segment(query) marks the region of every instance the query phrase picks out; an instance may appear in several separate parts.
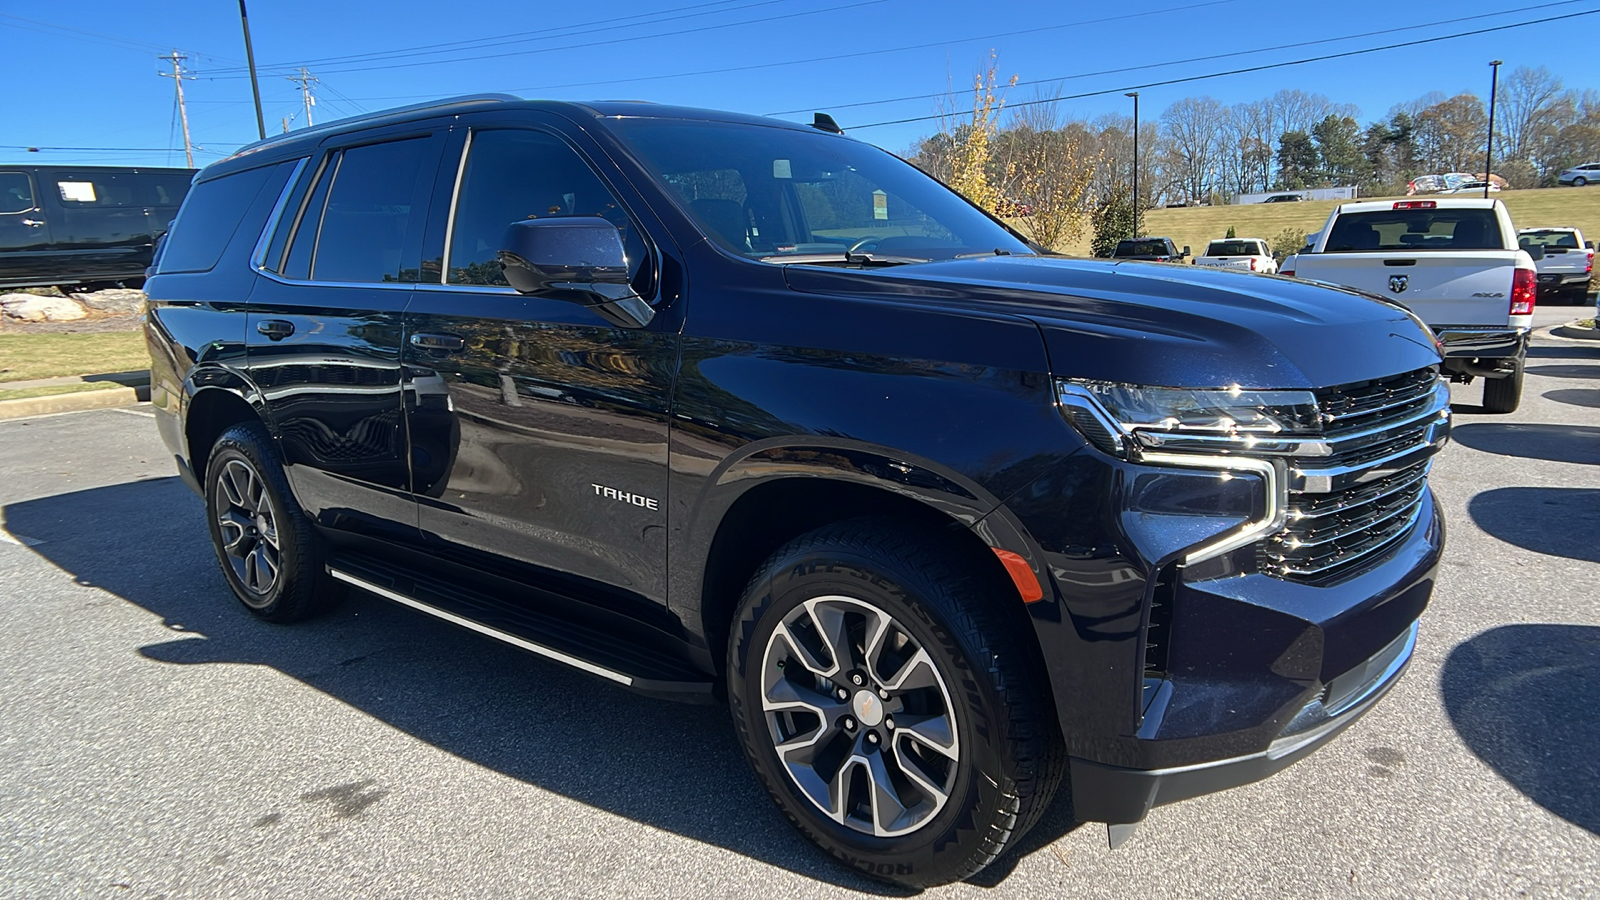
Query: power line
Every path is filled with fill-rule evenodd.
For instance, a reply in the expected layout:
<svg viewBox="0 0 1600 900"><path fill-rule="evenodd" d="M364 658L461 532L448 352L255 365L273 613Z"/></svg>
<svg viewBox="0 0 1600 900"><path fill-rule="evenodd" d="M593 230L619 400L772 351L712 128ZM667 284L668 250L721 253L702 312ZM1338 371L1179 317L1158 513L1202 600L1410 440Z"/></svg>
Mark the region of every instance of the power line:
<svg viewBox="0 0 1600 900"><path fill-rule="evenodd" d="M140 52L161 51L169 49L166 45L129 39L41 21L5 13L0 13L0 19L9 19L13 22L0 22L0 25L61 37L58 32L66 32L81 38L86 38L121 49ZM190 51L191 56L202 59L210 59L232 63L240 62L230 57L198 53ZM18 22L28 23L24 25L14 24Z"/></svg>
<svg viewBox="0 0 1600 900"><path fill-rule="evenodd" d="M1571 19L1600 13L1599 8L1536 20L1508 24L1362 49L1223 71L1037 100L1008 104L1007 108L1025 107L1120 93L1198 81L1233 75L1257 72L1428 44ZM848 126L850 130L857 130L943 119L943 114L930 115Z"/></svg>
<svg viewBox="0 0 1600 900"><path fill-rule="evenodd" d="M855 10L888 2L892 0L857 0L845 4L781 15L677 30L601 40L592 40L582 43L474 56L457 59L429 60L373 66L360 66L338 69L324 69L323 74L338 74L470 62L575 49L592 49L596 47L672 37L811 16ZM241 78L246 76L223 75L214 77L218 80Z"/></svg>
<svg viewBox="0 0 1600 900"><path fill-rule="evenodd" d="M511 89L512 92L535 91L598 86L757 70L857 58L1011 37L1112 22L1143 17L1181 12L1238 2L1238 0L1206 0L1180 6L1143 11L984 35L973 35L952 39L787 61L746 65L651 76L558 84Z"/></svg>
<svg viewBox="0 0 1600 900"><path fill-rule="evenodd" d="M480 38L388 50L271 64L266 68L279 69L306 66L332 64L454 52L535 40L567 37L586 28L605 26L615 29L657 24L661 22L717 14L788 1L784 0L760 0L741 6L666 18L670 14L712 6L725 6L742 0L714 0L709 2L626 16ZM243 69L215 69L216 74L230 74ZM640 18L651 20L623 24Z"/></svg>
<svg viewBox="0 0 1600 900"><path fill-rule="evenodd" d="M1446 25L1453 25L1488 18L1583 3L1590 0L1558 0L1547 3L1475 15L1333 37L1183 59L1081 73L1055 78L1034 79L1016 82L1014 86L1023 86L1053 83L1181 65L1320 45ZM822 108L837 110L945 97L947 93L932 93L844 104L829 104ZM764 115L777 116L812 112L817 106L768 113Z"/></svg>

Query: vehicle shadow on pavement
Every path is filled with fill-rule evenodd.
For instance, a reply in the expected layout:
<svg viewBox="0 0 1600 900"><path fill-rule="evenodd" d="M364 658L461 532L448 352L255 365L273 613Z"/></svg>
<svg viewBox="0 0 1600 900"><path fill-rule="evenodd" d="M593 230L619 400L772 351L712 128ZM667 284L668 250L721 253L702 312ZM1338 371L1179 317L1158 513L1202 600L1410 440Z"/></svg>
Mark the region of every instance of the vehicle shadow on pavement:
<svg viewBox="0 0 1600 900"><path fill-rule="evenodd" d="M1441 671L1442 696L1451 722L1468 747L1510 784L1548 810L1596 835L1600 835L1600 766L1595 766L1594 751L1600 744L1600 720L1574 705L1574 699L1592 696L1600 687L1600 627L1556 624L1521 624L1496 627L1454 647Z"/></svg>
<svg viewBox="0 0 1600 900"><path fill-rule="evenodd" d="M83 583L109 591L160 617L177 639L130 649L161 664L231 663L268 666L412 736L469 762L610 813L731 851L839 887L894 897L913 893L858 876L827 858L797 834L759 787L735 741L728 713L721 706L691 706L651 699L357 591L326 616L290 627L256 621L233 599L221 577L206 534L201 503L175 476L109 486L7 505L1 511L6 529L31 538L32 549ZM352 780L372 778L376 791L405 791L385 769L351 772ZM262 798L262 813L284 798ZM365 812L382 816L381 805Z"/></svg>
<svg viewBox="0 0 1600 900"><path fill-rule="evenodd" d="M1544 392L1542 396L1553 401L1570 405L1594 408L1600 408L1600 388L1563 388Z"/></svg>
<svg viewBox="0 0 1600 900"><path fill-rule="evenodd" d="M1475 422L1454 427L1451 432L1452 441L1470 448L1497 455L1554 461L1600 465L1600 427L1559 424L1545 424L1510 422Z"/></svg>
<svg viewBox="0 0 1600 900"><path fill-rule="evenodd" d="M1537 487L1505 487L1480 492L1469 501L1468 512L1479 527L1496 538L1537 553L1600 563L1600 489Z"/></svg>

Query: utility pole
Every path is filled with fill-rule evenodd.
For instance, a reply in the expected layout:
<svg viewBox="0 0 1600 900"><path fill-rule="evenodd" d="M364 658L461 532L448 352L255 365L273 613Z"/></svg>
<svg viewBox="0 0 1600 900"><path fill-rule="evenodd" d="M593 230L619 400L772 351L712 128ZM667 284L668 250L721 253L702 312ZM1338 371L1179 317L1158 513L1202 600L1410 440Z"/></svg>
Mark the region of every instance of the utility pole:
<svg viewBox="0 0 1600 900"><path fill-rule="evenodd" d="M1125 96L1133 99L1133 160L1132 175L1133 195L1132 199L1133 213L1133 233L1131 237L1137 239L1139 235L1140 203L1138 184L1139 174L1139 152L1138 148L1139 130L1139 92L1125 92Z"/></svg>
<svg viewBox="0 0 1600 900"><path fill-rule="evenodd" d="M307 127L313 126L312 109L315 104L315 98L311 91L310 84L319 82L316 77L310 75L305 67L301 67L299 76L288 76L287 79L299 85L302 93Z"/></svg>
<svg viewBox="0 0 1600 900"><path fill-rule="evenodd" d="M250 76L258 128L259 139L265 139L264 120L251 38L245 0L239 0L239 8Z"/></svg>
<svg viewBox="0 0 1600 900"><path fill-rule="evenodd" d="M1488 130L1486 142L1486 158L1483 195L1484 199L1488 199L1492 182L1492 168L1494 133L1495 105L1497 90L1497 83L1498 69L1502 64L1502 60L1494 60L1489 63L1492 71L1491 91L1488 121Z"/></svg>
<svg viewBox="0 0 1600 900"><path fill-rule="evenodd" d="M176 95L182 126L187 168L194 168L193 153L182 85L182 81L186 78L193 78L184 74L180 63L188 57L179 54L176 49L168 56L157 57L160 59L170 61L173 67L173 72L169 74L162 72L158 74L164 77L173 77L175 81Z"/></svg>

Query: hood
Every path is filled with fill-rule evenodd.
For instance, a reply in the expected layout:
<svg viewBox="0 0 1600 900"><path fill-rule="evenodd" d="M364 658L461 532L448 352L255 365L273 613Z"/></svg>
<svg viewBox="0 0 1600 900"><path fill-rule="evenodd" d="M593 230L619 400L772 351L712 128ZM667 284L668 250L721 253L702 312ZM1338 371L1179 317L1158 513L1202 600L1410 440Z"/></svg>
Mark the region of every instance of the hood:
<svg viewBox="0 0 1600 900"><path fill-rule="evenodd" d="M1440 363L1431 334L1403 308L1363 294L1274 276L1168 264L1031 257L983 257L873 270L844 270L790 265L784 272L791 288L804 292L878 296L899 301L982 306L987 313L1003 312L1032 319L1042 330L1054 376L1180 387L1314 388L1354 382Z"/></svg>

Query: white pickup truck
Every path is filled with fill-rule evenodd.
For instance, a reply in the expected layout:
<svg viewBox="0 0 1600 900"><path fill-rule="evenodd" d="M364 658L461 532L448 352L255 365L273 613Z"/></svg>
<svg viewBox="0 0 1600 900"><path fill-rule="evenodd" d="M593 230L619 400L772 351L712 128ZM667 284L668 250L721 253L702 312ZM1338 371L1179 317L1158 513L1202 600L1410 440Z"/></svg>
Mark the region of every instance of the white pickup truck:
<svg viewBox="0 0 1600 900"><path fill-rule="evenodd" d="M1540 300L1548 297L1554 302L1584 304L1590 287L1595 250L1585 242L1582 232L1577 227L1545 227L1541 228L1522 228L1519 233L1519 244L1524 250L1536 245L1543 247L1543 258L1536 261L1536 271Z"/></svg>
<svg viewBox="0 0 1600 900"><path fill-rule="evenodd" d="M1195 258L1194 265L1202 267L1214 267L1269 274L1277 273L1277 264L1265 240L1257 238L1228 238L1211 241L1203 255Z"/></svg>
<svg viewBox="0 0 1600 900"><path fill-rule="evenodd" d="M1544 257L1538 244L1519 249L1517 232L1503 203L1496 199L1442 198L1346 203L1337 207L1311 245L1283 267L1298 277L1350 287L1405 306L1434 331L1444 357L1443 370L1454 382L1469 383L1476 377L1486 378L1483 406L1489 412L1513 412L1520 403L1525 358L1536 294L1535 259Z"/></svg>

